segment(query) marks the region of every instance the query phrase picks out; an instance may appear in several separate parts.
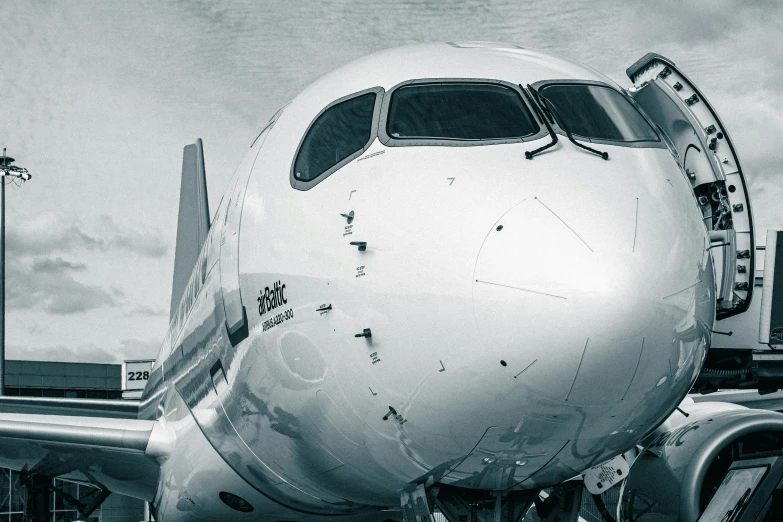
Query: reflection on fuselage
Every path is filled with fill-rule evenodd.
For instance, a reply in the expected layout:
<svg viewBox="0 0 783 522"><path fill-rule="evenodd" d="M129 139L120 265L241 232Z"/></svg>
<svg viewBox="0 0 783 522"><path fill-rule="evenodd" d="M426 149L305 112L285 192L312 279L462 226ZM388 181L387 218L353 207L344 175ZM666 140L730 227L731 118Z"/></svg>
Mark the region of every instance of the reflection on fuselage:
<svg viewBox="0 0 783 522"><path fill-rule="evenodd" d="M396 506L403 485L421 478L480 489L534 488L560 482L626 450L669 414L691 387L704 357L715 312L713 269L705 249L706 233L688 181L667 149L602 145L610 161L586 153L564 140L529 162L523 154L550 139L476 147L385 146L376 140L361 155L309 190L292 189L288 174L301 137L321 109L345 94L380 85L387 89L432 67L429 77L465 77L471 69L459 61L447 64L421 63L395 74L364 60L355 66L361 75L344 70L322 80L287 107L249 153L230 185L242 188L240 200L223 198L205 249L204 279L180 330L171 334L166 361L157 366L146 393L148 417L183 401L208 441L243 480L279 504L314 513L343 513L365 506ZM527 79L507 78L511 66L529 62L535 75L569 74L594 78L596 74L564 61L550 71L529 53L504 58L494 54L469 75L527 83ZM238 233L239 289L227 294L217 254L224 235ZM247 337L233 346L226 329L226 300L240 300L247 317ZM221 229L229 204L240 205L241 223L235 231ZM285 296L262 307L256 301L277 283L285 285ZM366 242L364 251L349 243Z"/></svg>

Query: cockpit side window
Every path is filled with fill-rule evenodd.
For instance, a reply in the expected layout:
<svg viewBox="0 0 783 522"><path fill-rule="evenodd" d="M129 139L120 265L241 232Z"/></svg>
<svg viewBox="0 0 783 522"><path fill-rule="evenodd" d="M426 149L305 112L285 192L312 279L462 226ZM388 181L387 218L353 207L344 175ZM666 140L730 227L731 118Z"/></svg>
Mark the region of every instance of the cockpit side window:
<svg viewBox="0 0 783 522"><path fill-rule="evenodd" d="M503 85L483 83L462 83L456 82L406 85L392 92L385 132L393 139L496 140L519 138L536 134L540 129L518 91Z"/></svg>
<svg viewBox="0 0 783 522"><path fill-rule="evenodd" d="M293 165L292 184L295 188L304 189L309 188L359 155L368 148L374 138L377 120L376 104L380 94L380 89L372 89L339 100L327 107L314 121L306 133L300 145Z"/></svg>
<svg viewBox="0 0 783 522"><path fill-rule="evenodd" d="M554 113L554 117L558 126L564 127L576 137L593 142L605 142L611 144L642 144L646 142L646 146L658 146L661 142L660 137L653 127L630 100L620 92L610 86L596 83L567 83L547 83L537 89L540 95L546 101L547 109Z"/></svg>

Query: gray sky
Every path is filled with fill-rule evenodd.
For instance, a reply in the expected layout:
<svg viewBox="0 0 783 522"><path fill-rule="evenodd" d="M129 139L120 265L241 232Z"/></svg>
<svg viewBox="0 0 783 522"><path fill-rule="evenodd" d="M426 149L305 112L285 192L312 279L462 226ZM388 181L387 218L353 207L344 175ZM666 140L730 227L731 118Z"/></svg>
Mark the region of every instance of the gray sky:
<svg viewBox="0 0 783 522"><path fill-rule="evenodd" d="M592 66L627 87L624 69L649 50L668 56L694 80L718 111L736 143L751 187L757 230L783 226L783 111L783 7L773 1L652 2L568 1L395 1L335 0L320 2L238 1L93 1L56 2L24 0L2 0L0 42L0 145L35 177L19 189L7 189L7 345L10 358L93 361L100 362L154 356L167 326L175 239L182 147L200 137L204 140L210 207L214 211L227 182L265 120L310 82L339 65L371 52L403 44L427 41L468 40L506 41L557 53Z"/></svg>

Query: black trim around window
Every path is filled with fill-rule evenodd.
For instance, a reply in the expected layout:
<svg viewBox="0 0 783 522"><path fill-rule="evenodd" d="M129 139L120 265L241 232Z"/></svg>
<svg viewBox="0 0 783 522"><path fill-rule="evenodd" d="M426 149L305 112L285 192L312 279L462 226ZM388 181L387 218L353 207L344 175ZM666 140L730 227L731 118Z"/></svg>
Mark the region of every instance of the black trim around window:
<svg viewBox="0 0 783 522"><path fill-rule="evenodd" d="M629 103L651 128L658 137L657 140L624 141L592 138L574 134L579 140L591 143L632 148L667 148L665 142L660 138L661 133L655 123L648 117L635 100L624 91L604 82L592 80L564 79L556 79L552 80L544 80L536 82L531 85L536 91L541 91L542 88L552 85L581 85L596 86L609 89L616 92L629 102ZM564 137L567 135L555 120L552 125L556 133Z"/></svg>
<svg viewBox="0 0 783 522"><path fill-rule="evenodd" d="M540 125L533 111L529 105L519 85L500 80L469 78L431 78L409 80L396 85L390 89L384 94L378 130L378 138L381 143L389 147L424 146L481 146L501 144L508 144L532 141L539 139L547 135L546 129ZM400 88L415 85L440 85L449 84L464 84L468 83L500 86L510 89L520 97L520 101L527 112L530 120L536 124L538 128L537 132L524 136L496 139L463 139L441 138L398 138L389 135L387 131L389 112L389 107L395 91Z"/></svg>
<svg viewBox="0 0 783 522"><path fill-rule="evenodd" d="M364 153L370 146L377 136L377 130L381 107L384 95L384 89L380 87L374 87L350 94L334 101L321 110L313 119L300 141L292 161L290 171L290 183L293 188L299 190L308 190L324 180L332 174ZM372 93L376 94L369 138L362 148L344 158L311 180L306 180L298 179L296 175L295 169L303 144L310 133L314 125L322 115L335 106L342 103L361 96Z"/></svg>
<svg viewBox="0 0 783 522"><path fill-rule="evenodd" d="M387 91L380 87L374 87L350 94L335 100L325 107L315 116L300 140L291 164L290 173L290 183L293 188L299 190L309 190L364 153L377 137L382 144L389 147L426 146L479 146L528 142L538 140L547 136L547 131L529 104L528 99L519 85L500 80L468 78L429 78L409 80L396 85ZM460 84L470 83L503 86L517 93L523 106L528 113L530 120L538 126L537 132L524 136L510 138L488 139L422 138L392 137L387 132L389 108L394 92L400 88L413 85L440 85L449 83ZM295 169L303 144L320 117L334 106L369 93L376 94L369 138L362 148L346 157L313 179L309 180L297 179ZM564 80L546 80L533 83L532 87L538 90L549 85L592 85L610 89L624 97L629 103L651 127L657 136L661 133L633 99L622 90L603 82L588 80L562 79ZM580 140L592 143L633 148L667 148L663 140L623 141L600 139L579 136ZM553 127L556 133L565 137L565 133L555 121Z"/></svg>

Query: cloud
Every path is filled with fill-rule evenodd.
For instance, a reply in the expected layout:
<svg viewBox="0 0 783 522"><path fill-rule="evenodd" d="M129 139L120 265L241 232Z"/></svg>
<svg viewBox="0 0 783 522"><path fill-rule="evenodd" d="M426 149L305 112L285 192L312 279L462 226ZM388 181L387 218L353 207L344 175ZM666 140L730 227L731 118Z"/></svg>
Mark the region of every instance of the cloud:
<svg viewBox="0 0 783 522"><path fill-rule="evenodd" d="M67 223L53 214L42 214L31 220L22 222L6 230L6 245L9 255L33 255L46 254L56 251L72 251L78 248L93 249L101 248L103 243L99 238L89 235L82 230L82 226L78 223Z"/></svg>
<svg viewBox="0 0 783 522"><path fill-rule="evenodd" d="M157 230L141 230L120 226L108 216L102 216L88 228L75 219L71 221L58 219L54 214L44 214L7 231L8 260L7 269L7 306L11 309L41 310L48 314L61 315L72 315L107 306L117 306L126 293L114 285L107 288L83 282L74 277L78 273L87 273L81 278L89 278L87 263L70 260L54 253L81 254L85 251L116 252L120 255L131 253L146 257L159 258L166 254L168 248ZM136 312L145 315L161 315L150 309Z"/></svg>
<svg viewBox="0 0 783 522"><path fill-rule="evenodd" d="M143 316L147 317L160 316L165 316L169 314L169 312L162 308L153 307L148 305L143 305L134 308L125 313L125 317L132 317Z"/></svg>
<svg viewBox="0 0 783 522"><path fill-rule="evenodd" d="M7 355L9 359L21 360L82 362L95 363L120 363L125 360L144 359L154 359L159 350L160 341L152 339L147 340L133 339L124 339L110 347L99 346L94 344L83 344L75 346L59 345L50 346L20 345L12 345L8 347Z"/></svg>
<svg viewBox="0 0 783 522"><path fill-rule="evenodd" d="M666 40L676 42L680 45L698 42L708 42L727 39L736 34L749 29L753 30L782 18L775 0L714 0L707 5L693 2L683 2L679 0L661 0L653 4L644 4L643 15L639 16L641 9L634 9L630 3L626 5L625 13L633 15L633 33L638 38L649 38L657 41Z"/></svg>
<svg viewBox="0 0 783 522"><path fill-rule="evenodd" d="M104 306L116 306L115 296L98 286L86 284L76 280L68 271L82 269L80 264L67 262L58 257L54 259L38 259L31 263L15 260L7 265L7 278L6 303L9 309L34 309L39 307L49 314L62 315L76 314Z"/></svg>
<svg viewBox="0 0 783 522"><path fill-rule="evenodd" d="M113 298L100 287L82 284L72 280L69 284L60 286L43 299L44 308L48 313L59 315L70 315L83 312L106 305L115 306L116 304Z"/></svg>
<svg viewBox="0 0 783 522"><path fill-rule="evenodd" d="M65 260L58 256L55 258L42 258L34 260L32 266L32 270L37 272L58 273L70 270L82 271L86 269L86 264L82 263L76 263Z"/></svg>
<svg viewBox="0 0 783 522"><path fill-rule="evenodd" d="M783 188L779 180L779 173L783 168L783 161L780 162L776 169L772 169L758 173L750 182L751 202L753 206L753 213L757 244L765 244L767 230L783 230L783 209L781 209L780 202L783 198Z"/></svg>
<svg viewBox="0 0 783 522"><path fill-rule="evenodd" d="M136 253L148 257L159 258L165 255L167 251L167 245L158 230L139 230L121 227L114 223L111 217L107 215L103 215L99 220L98 224L101 231L106 238L106 245L118 249Z"/></svg>
<svg viewBox="0 0 783 522"><path fill-rule="evenodd" d="M730 98L721 100L719 111L722 119L730 133L742 165L749 191L756 234L756 243L764 244L767 229L783 229L783 211L780 204L783 199L783 185L780 181L780 174L783 170L783 156L780 152L780 144L783 140L783 117L775 107L783 103L783 96L762 96L758 93L732 93Z"/></svg>
<svg viewBox="0 0 783 522"><path fill-rule="evenodd" d="M51 213L37 215L33 220L20 223L6 230L6 245L9 253L16 256L49 254L55 252L73 252L80 249L95 251L106 251L117 250L131 253L146 257L157 258L163 257L168 252L168 246L158 229L136 229L119 225L108 215L103 215L90 226L86 226L78 219L63 219Z"/></svg>
<svg viewBox="0 0 783 522"><path fill-rule="evenodd" d="M153 339L141 340L132 338L120 341L120 345L115 352L115 356L122 356L121 360L140 359L154 359L157 355L163 342L159 339Z"/></svg>

